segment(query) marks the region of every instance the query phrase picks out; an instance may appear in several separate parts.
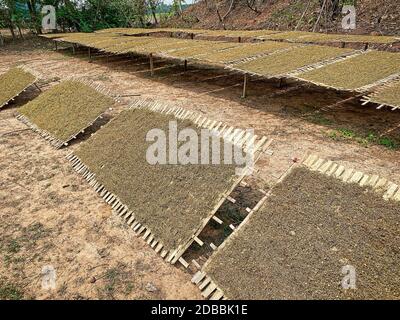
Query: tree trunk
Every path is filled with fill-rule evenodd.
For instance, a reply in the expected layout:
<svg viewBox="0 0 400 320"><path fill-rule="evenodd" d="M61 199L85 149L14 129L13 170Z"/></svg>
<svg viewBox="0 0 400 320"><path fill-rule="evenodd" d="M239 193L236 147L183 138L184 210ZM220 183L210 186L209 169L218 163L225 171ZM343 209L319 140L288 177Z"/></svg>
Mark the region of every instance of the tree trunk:
<svg viewBox="0 0 400 320"><path fill-rule="evenodd" d="M158 25L158 22L154 6L151 6L151 10L154 20L155 24Z"/></svg>
<svg viewBox="0 0 400 320"><path fill-rule="evenodd" d="M319 23L323 13L324 13L326 4L327 2L327 0L324 0L321 6L321 10L318 17L316 22L314 26L312 31L315 32L317 27ZM320 0L320 4L321 2L323 0Z"/></svg>
<svg viewBox="0 0 400 320"><path fill-rule="evenodd" d="M9 25L9 28L14 42L16 39L16 38L13 25L12 24L11 22Z"/></svg>
<svg viewBox="0 0 400 320"><path fill-rule="evenodd" d="M35 31L36 29L37 34L41 34L42 32L40 27L37 22L36 7L36 1L34 0L28 0L27 3L27 4L31 19L31 21L33 24Z"/></svg>
<svg viewBox="0 0 400 320"><path fill-rule="evenodd" d="M19 35L21 39L24 39L24 37L22 33L20 25L17 25L17 30L18 28Z"/></svg>

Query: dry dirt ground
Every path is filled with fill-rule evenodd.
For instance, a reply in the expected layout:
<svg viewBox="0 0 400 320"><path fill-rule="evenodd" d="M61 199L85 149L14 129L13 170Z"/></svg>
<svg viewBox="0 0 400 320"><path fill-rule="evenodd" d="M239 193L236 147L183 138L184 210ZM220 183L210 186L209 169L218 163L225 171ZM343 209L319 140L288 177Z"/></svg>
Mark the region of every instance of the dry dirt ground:
<svg viewBox="0 0 400 320"><path fill-rule="evenodd" d="M188 299L200 298L199 292L190 282L190 274L166 263L140 239L136 238L112 213L110 209L79 175L73 172L65 156L91 135L88 131L67 148L55 150L46 142L15 119L15 110L38 94L37 90L30 89L14 102L0 111L0 245L0 298L64 298L83 299L109 298L150 299ZM192 66L184 73L183 68L164 61L155 61L156 73L150 77L147 58L98 57L90 64L85 51L73 55L69 49L56 52L37 39L0 48L0 72L5 72L11 65L24 64L43 74L46 79L56 79L72 75L83 76L125 95L137 95L172 102L188 109L198 111L211 118L240 128L254 128L257 134L275 138L271 148L275 153L259 161L258 186L268 188L289 168L294 158L303 158L306 153L316 153L346 166L372 174L378 174L400 184L398 145L400 141L400 112L377 110L372 106L361 106L355 102L343 104L328 111L317 112L323 107L329 106L348 97L342 94L295 84L287 84L279 89L274 81L253 81L249 83L248 99L240 99L242 78L216 69L199 69ZM57 273L57 289L48 291L41 290L42 267L53 265ZM126 97L109 111L105 121L114 116L126 107L132 97Z"/></svg>

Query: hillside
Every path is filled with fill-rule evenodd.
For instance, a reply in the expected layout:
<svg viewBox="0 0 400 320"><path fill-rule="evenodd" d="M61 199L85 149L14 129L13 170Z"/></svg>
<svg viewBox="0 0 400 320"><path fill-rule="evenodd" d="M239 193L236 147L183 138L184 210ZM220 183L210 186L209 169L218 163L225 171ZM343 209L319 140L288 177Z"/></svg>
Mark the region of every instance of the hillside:
<svg viewBox="0 0 400 320"><path fill-rule="evenodd" d="M372 33L393 35L400 34L400 2L396 0L364 0L360 1L324 0L219 0L201 0L186 9L182 17L176 17L168 22L168 26L220 29L259 29L264 28L286 30L304 30L311 31L316 24L316 31L342 32L341 23L342 19L341 10L342 4L355 2L357 12L357 29L351 32L359 34L368 34ZM325 7L321 15L321 7Z"/></svg>

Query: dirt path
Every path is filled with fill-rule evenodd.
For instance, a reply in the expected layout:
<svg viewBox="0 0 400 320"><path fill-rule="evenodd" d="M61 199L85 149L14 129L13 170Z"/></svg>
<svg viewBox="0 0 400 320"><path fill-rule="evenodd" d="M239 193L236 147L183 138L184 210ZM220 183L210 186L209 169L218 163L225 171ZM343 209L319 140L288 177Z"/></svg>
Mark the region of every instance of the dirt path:
<svg viewBox="0 0 400 320"><path fill-rule="evenodd" d="M2 221L0 228L0 296L4 292L26 297L43 298L88 298L171 299L200 298L199 292L190 282L189 274L165 263L141 239L137 239L112 213L110 209L71 168L64 157L83 140L90 136L90 131L66 149L57 151L15 119L16 108L38 93L32 89L0 112L0 217ZM395 148L400 141L400 113L381 110L349 103L327 112L315 113L321 107L331 105L346 97L337 93L293 85L279 89L274 82L254 81L249 84L249 98L241 99L241 78L227 75L217 70L202 70L191 68L184 74L182 68L161 61L155 63L156 73L152 79L147 71L148 65L145 59L128 60L116 57L96 59L92 64L88 62L85 54L73 56L68 52L56 52L45 50L21 51L1 50L0 73L15 63L24 63L49 78L61 78L71 75L83 76L125 95L133 94L173 102L185 108L198 111L211 118L238 127L255 129L257 134L263 134L275 139L272 147L275 155L260 162L260 176L266 185L272 184L290 165L294 157L302 158L306 152L312 152L358 170L384 176L400 184L399 151ZM57 291L43 291L41 287L41 269L48 264L54 266L57 272ZM116 116L129 102L130 98L125 98L109 112L108 117Z"/></svg>

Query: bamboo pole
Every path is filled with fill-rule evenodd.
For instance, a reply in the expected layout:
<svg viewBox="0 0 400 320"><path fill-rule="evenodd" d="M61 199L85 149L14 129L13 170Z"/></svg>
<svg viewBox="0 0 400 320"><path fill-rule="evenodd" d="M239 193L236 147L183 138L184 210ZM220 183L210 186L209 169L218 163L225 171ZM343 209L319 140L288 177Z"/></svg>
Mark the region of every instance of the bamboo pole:
<svg viewBox="0 0 400 320"><path fill-rule="evenodd" d="M244 74L243 85L243 90L241 98L244 98L242 99L246 98L247 94L247 87L248 75L246 74Z"/></svg>
<svg viewBox="0 0 400 320"><path fill-rule="evenodd" d="M153 56L151 52L149 55L150 71L151 76L154 76L154 65Z"/></svg>

